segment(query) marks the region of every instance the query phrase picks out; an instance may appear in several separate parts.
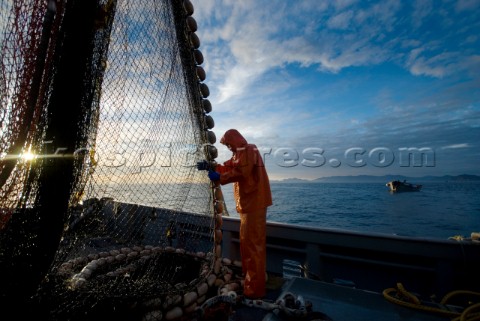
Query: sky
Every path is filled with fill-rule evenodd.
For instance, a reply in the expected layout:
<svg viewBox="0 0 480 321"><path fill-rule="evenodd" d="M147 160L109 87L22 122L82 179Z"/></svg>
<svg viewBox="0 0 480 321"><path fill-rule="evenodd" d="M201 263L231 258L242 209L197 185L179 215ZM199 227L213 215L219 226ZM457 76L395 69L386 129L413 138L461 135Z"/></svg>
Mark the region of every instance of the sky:
<svg viewBox="0 0 480 321"><path fill-rule="evenodd" d="M218 163L227 160L232 154L219 141L224 132L232 127L239 130L250 143L257 145L264 158L270 179L302 178L311 179L328 176L363 175L404 175L413 177L470 174L480 175L480 0L363 1L351 0L324 1L318 0L190 0L194 6L193 16L197 22L201 51L204 57L203 67L207 76L204 82L209 88L213 110L210 114L216 123L213 129L217 137Z"/></svg>

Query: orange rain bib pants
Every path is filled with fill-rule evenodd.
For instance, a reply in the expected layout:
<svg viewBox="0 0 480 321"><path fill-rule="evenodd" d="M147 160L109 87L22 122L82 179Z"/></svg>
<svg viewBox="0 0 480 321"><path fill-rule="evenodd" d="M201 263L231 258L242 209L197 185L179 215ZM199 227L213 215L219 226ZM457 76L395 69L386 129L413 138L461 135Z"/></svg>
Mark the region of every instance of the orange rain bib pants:
<svg viewBox="0 0 480 321"><path fill-rule="evenodd" d="M266 228L266 215L267 209L265 208L248 213L239 213L241 222L240 229L240 249L242 265L242 270L245 276L244 283L244 295L251 298L260 298L265 296L266 250L266 236L264 232Z"/></svg>

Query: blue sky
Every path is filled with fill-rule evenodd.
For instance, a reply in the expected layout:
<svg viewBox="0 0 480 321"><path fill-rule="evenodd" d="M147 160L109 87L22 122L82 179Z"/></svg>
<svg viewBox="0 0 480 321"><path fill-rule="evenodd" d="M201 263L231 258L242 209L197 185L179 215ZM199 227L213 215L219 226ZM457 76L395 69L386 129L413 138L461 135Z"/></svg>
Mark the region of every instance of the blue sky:
<svg viewBox="0 0 480 321"><path fill-rule="evenodd" d="M310 0L271 1L257 0L191 0L195 9L193 16L196 20L207 77L205 81L209 88L217 142L227 129L236 128L265 154L267 170L271 179L298 178L312 179L325 176L402 174L406 176L480 174L480 0L365 1L347 0L330 1ZM229 158L231 153L218 142L219 163Z"/></svg>

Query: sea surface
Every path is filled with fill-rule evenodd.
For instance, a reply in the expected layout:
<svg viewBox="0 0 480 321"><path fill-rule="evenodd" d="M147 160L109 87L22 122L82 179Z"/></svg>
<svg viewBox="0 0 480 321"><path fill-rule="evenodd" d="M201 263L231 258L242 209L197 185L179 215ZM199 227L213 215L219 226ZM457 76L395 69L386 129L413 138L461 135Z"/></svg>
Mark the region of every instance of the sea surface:
<svg viewBox="0 0 480 321"><path fill-rule="evenodd" d="M268 221L363 232L372 232L408 236L447 239L453 236L459 236L470 237L472 232L480 232L480 182L462 182L458 183L444 182L425 183L420 192L391 193L383 183L293 183L271 182L273 205L268 208L267 217ZM223 185L222 189L228 212L231 217L239 216L236 212L231 185Z"/></svg>

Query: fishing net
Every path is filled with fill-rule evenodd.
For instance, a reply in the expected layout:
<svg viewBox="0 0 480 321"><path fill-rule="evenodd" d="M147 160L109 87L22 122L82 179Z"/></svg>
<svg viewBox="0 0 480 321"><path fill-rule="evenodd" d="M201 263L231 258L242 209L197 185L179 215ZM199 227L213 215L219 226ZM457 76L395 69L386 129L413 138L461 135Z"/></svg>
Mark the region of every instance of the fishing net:
<svg viewBox="0 0 480 321"><path fill-rule="evenodd" d="M162 311L172 318L194 308L207 293L212 284L212 272L218 272L220 214L226 215L219 188L211 185L205 172L196 170L196 162L206 158L213 161L216 156L213 120L208 114L211 110L202 62L192 4L187 0L72 0L60 1L26 0L0 0L1 105L0 114L0 255L1 301L7 305L13 301L28 302L47 312L50 319L96 319L104 315L132 313L161 319Z"/></svg>

